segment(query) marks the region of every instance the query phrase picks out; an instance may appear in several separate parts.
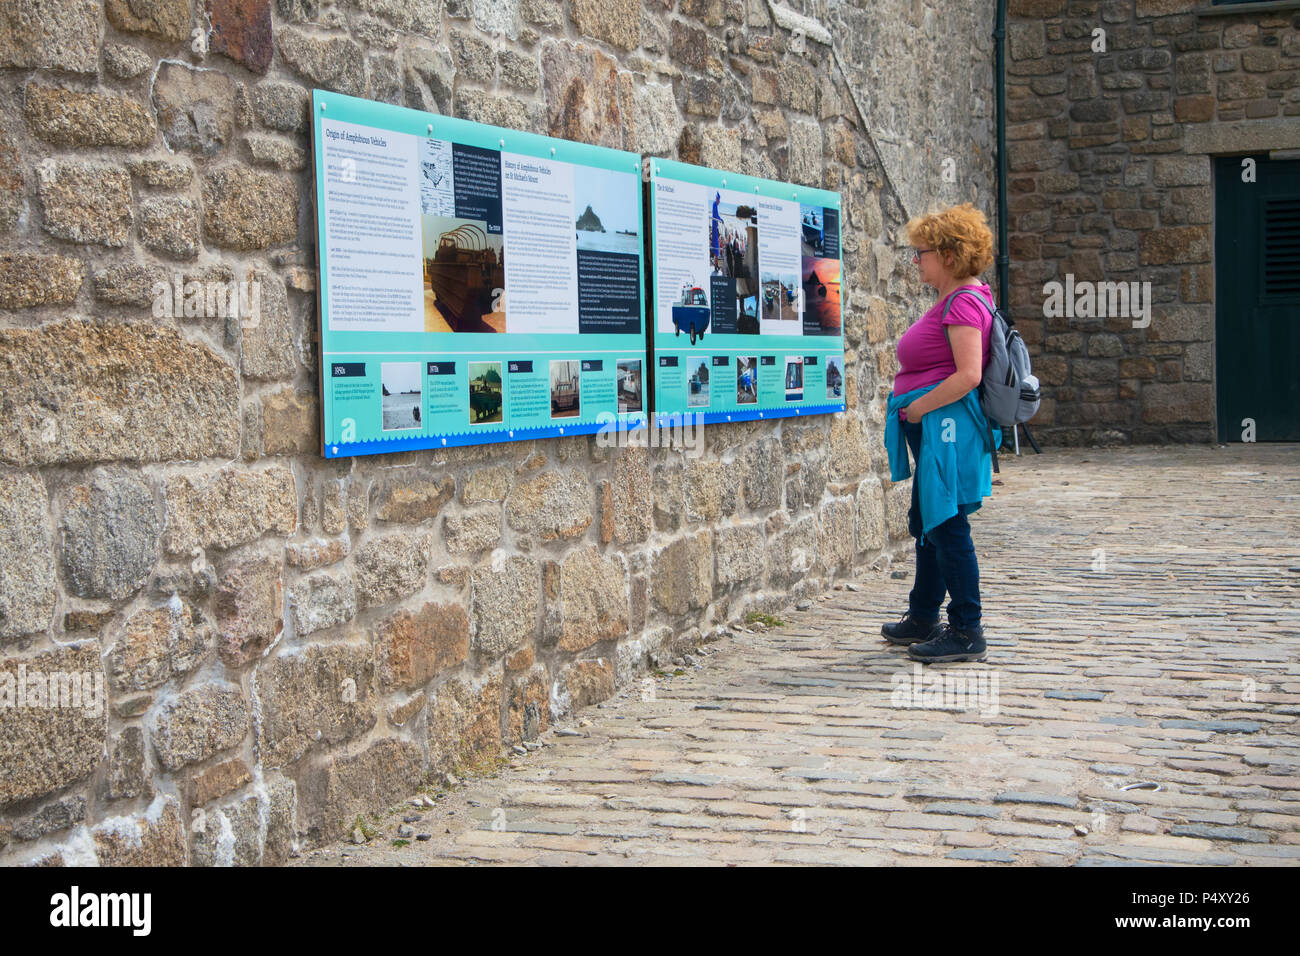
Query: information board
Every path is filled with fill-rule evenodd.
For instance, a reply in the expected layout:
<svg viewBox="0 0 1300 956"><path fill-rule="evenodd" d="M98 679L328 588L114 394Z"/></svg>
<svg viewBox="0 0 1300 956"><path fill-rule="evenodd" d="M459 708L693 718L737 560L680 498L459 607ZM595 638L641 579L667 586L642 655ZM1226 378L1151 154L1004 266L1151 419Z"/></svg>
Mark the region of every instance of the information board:
<svg viewBox="0 0 1300 956"><path fill-rule="evenodd" d="M642 185L638 155L526 133L315 90L312 102L320 285L323 451L327 458L592 432L612 424L633 428L646 420Z"/></svg>
<svg viewBox="0 0 1300 956"><path fill-rule="evenodd" d="M836 412L845 410L841 299L840 194L652 158L649 181L653 276L650 312L653 329L653 365L654 413L660 424L675 414L701 414L706 423Z"/></svg>

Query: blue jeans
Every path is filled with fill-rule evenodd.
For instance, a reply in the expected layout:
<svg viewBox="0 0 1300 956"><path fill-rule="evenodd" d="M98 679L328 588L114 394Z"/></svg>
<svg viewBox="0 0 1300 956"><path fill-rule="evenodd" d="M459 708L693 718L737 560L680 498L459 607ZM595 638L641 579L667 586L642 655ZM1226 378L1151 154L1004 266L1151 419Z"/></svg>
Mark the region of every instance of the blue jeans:
<svg viewBox="0 0 1300 956"><path fill-rule="evenodd" d="M923 433L922 424L904 421L903 428L914 461L911 505L909 512L909 532L916 540L916 579L908 599L912 617L923 622L936 619L946 593L951 595L948 610L948 621L954 627L963 631L981 625L981 608L979 594L979 570L964 504L959 506L959 512L924 535L918 494L920 449Z"/></svg>

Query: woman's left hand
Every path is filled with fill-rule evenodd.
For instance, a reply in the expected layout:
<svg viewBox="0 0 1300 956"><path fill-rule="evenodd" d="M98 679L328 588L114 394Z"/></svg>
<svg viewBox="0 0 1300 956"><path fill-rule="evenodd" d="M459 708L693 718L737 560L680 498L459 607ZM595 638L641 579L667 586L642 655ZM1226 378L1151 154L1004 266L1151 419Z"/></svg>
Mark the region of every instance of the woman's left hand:
<svg viewBox="0 0 1300 956"><path fill-rule="evenodd" d="M914 423L920 422L925 413L916 407L918 402L914 402L901 410L905 421Z"/></svg>

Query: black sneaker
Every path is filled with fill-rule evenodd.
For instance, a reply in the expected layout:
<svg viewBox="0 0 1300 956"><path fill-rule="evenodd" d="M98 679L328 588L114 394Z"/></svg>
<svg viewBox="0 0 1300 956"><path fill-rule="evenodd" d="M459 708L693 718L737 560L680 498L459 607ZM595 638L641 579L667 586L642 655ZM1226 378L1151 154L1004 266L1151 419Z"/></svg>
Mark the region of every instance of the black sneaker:
<svg viewBox="0 0 1300 956"><path fill-rule="evenodd" d="M884 624L881 629L882 636L891 643L899 645L910 645L925 641L938 634L940 626L937 618L930 622L919 622L913 618L909 609L898 623Z"/></svg>
<svg viewBox="0 0 1300 956"><path fill-rule="evenodd" d="M986 645L981 627L976 627L966 631L959 630L945 623L938 634L925 642L914 644L908 648L908 654L914 660L924 663L974 661L983 661L986 656Z"/></svg>

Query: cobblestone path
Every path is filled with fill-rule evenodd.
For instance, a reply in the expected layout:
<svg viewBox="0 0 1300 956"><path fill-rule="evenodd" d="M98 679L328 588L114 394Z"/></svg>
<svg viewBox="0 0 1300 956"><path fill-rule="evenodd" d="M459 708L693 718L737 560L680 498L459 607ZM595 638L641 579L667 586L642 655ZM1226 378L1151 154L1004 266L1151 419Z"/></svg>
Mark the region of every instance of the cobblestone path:
<svg viewBox="0 0 1300 956"><path fill-rule="evenodd" d="M367 846L339 845L303 854L296 865L519 863L587 865L868 864L1268 864L1300 862L1300 451L1295 444L1103 450L1058 449L1005 462L996 494L973 520L990 652L988 662L916 668L878 630L905 611L912 570L910 551L889 569L867 572L769 631L735 634L710 646L681 674L628 690L544 735L542 745L493 778L477 779L440 797L435 808L399 810ZM412 829L431 838L395 848L396 826L415 813Z"/></svg>

